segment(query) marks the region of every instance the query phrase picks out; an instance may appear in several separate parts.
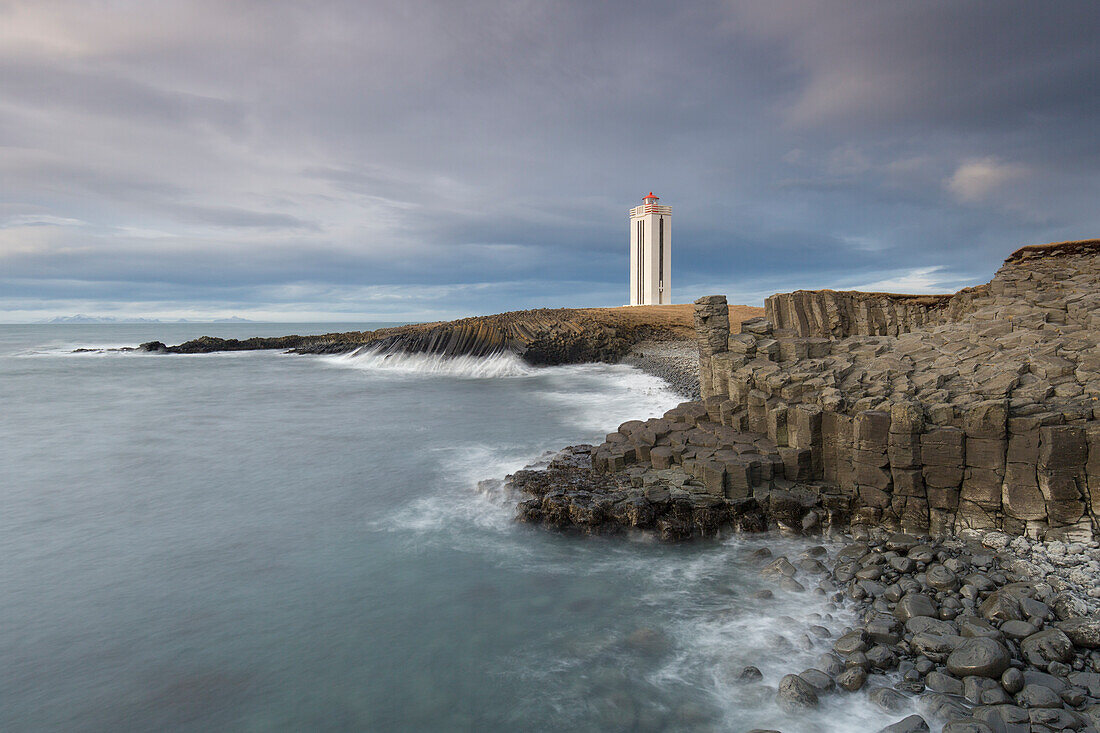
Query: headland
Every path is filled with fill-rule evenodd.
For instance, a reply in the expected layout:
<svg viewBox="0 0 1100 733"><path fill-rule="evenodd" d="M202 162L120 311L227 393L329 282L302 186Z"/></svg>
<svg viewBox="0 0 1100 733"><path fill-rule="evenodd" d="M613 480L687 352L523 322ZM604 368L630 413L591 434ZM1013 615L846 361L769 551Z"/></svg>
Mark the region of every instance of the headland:
<svg viewBox="0 0 1100 733"><path fill-rule="evenodd" d="M860 622L851 628L814 627L807 632L838 639L816 667L787 674L773 694L788 712L814 708L823 696L863 690L875 705L902 718L880 733L990 733L1100 730L1100 417L1100 239L1023 247L1010 255L989 283L948 295L922 296L823 290L776 294L766 301L766 314L733 327L724 295L699 298L694 311L702 399L681 404L663 415L626 422L597 446L567 447L544 468L516 472L509 484L528 498L519 505L520 520L593 535L641 530L671 541L732 532L819 535L823 541L794 558L774 557L765 545L754 553L764 574L785 591L825 594L834 605L855 605ZM746 684L759 684L759 671L749 666L741 675Z"/></svg>

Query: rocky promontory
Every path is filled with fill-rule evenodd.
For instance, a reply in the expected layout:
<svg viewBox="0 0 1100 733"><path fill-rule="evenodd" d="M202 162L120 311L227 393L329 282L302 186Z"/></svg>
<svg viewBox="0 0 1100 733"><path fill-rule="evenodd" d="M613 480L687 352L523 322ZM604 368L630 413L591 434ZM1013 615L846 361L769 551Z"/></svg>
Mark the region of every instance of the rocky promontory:
<svg viewBox="0 0 1100 733"><path fill-rule="evenodd" d="M448 322L413 324L369 331L243 339L204 337L173 346L158 342L145 343L139 348L149 352L179 354L275 349L301 354L337 354L369 349L385 353L425 353L447 357L466 356L482 357L505 353L513 353L532 365L553 365L589 362L619 362L640 342L693 341L693 305L683 305L566 309L538 309L467 318ZM763 309L745 306L733 306L733 322L762 315Z"/></svg>
<svg viewBox="0 0 1100 733"><path fill-rule="evenodd" d="M724 296L697 299L695 317L702 399L682 404L660 416L625 422L600 445L568 447L544 468L519 471L507 483L527 497L518 504L519 520L592 535L642 530L672 541L731 532L823 535L797 557L774 557L765 543L750 555L782 591L827 596L830 608L854 608L858 623L841 629L816 626L807 632L833 640L833 648L810 669L791 670L771 693L787 714L813 709L826 697L859 691L898 721L879 733L1017 733L1100 730L1100 323L1100 239L1025 247L1011 255L989 283L951 295L923 296L802 290L768 298L765 316L732 326ZM744 685L762 685L760 671L750 666L740 675Z"/></svg>
<svg viewBox="0 0 1100 733"><path fill-rule="evenodd" d="M971 528L1068 541L1090 541L1100 524L1100 240L1029 247L1012 255L989 284L954 295L918 301L891 295L824 292L768 298L768 317L746 320L733 330L724 296L701 297L694 308L703 400L683 404L661 416L627 422L591 451L591 467L637 489L656 485L740 508L750 498L768 518L790 528L861 524L944 536ZM603 515L578 511L573 524L584 525ZM788 509L800 505L800 517Z"/></svg>

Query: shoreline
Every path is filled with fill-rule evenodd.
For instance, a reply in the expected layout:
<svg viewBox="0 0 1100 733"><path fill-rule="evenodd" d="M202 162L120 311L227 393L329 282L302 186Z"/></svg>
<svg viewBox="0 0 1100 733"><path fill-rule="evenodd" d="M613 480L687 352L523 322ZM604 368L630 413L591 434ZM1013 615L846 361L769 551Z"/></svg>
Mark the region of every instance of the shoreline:
<svg viewBox="0 0 1100 733"><path fill-rule="evenodd" d="M773 522L702 526L696 516L692 536L722 537L728 531L761 541L748 555L778 590L827 596L831 609L845 610L857 622L845 627L831 619L804 628L805 633L832 640L832 651L822 654L814 668L793 669L768 693L755 666L745 667L739 678L746 685L760 685L789 716L809 713L830 696L856 694L898 720L879 733L918 733L929 730L956 733L1068 730L1095 733L1100 729L1100 648L1100 542L1068 543L1013 537L997 531L933 537L856 524L844 530L829 527L791 528ZM523 507L574 491L593 495L631 491L608 475L592 473L590 446L567 448L541 467L519 471L504 480L510 490L541 497L519 503L517 520L530 521ZM569 503L555 524L569 533L612 534L624 531L660 532L628 521L641 513L639 498L666 500L662 495L636 490L618 500L619 512L595 502L584 511ZM769 537L799 535L806 545L798 556L772 555ZM612 524L602 532L600 523L578 524L572 516L594 517L603 511ZM553 517L540 516L536 523L555 525ZM594 483L584 483L583 475L594 477ZM770 590L756 598L770 600Z"/></svg>

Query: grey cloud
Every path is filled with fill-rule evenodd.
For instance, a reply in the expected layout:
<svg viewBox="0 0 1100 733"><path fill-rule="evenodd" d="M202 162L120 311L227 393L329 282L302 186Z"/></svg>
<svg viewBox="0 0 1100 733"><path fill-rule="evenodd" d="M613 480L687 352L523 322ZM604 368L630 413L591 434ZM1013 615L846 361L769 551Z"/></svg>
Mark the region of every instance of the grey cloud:
<svg viewBox="0 0 1100 733"><path fill-rule="evenodd" d="M0 211L32 212L44 222L79 219L84 225L38 226L39 235L0 254L5 273L22 278L67 278L96 283L169 283L184 289L248 287L252 298L270 297L281 284L308 281L315 287L423 286L501 283L493 307L529 303L505 282L589 283L570 292L617 305L625 266L625 210L651 188L674 206L675 277L684 300L725 283L749 294L814 284L914 281L904 274L939 265L944 282L984 278L1011 249L1024 243L1096 235L1098 227L1100 87L1100 7L1091 2L975 4L786 0L771 2L501 2L240 2L180 0L155 4L18 3L49 42L0 44ZM128 237L140 229L157 233L145 239Z"/></svg>

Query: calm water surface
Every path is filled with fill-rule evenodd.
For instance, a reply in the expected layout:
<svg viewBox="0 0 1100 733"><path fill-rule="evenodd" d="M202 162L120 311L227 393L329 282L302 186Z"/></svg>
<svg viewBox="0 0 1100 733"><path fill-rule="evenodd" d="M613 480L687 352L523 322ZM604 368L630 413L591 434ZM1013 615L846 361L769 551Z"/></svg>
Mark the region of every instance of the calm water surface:
<svg viewBox="0 0 1100 733"><path fill-rule="evenodd" d="M765 686L737 683L743 665L758 665L772 686L782 674L811 666L825 646L806 642L804 624L825 610L819 596L778 594L770 603L749 598L764 583L743 557L762 541L733 539L668 547L636 539L584 539L562 536L513 523L514 500L503 495L498 479L557 446L598 440L624 420L658 414L680 401L662 383L629 367L603 365L532 369L512 359L455 361L293 356L270 352L183 356L113 353L71 354L73 348L128 345L156 339L174 343L203 334L232 337L350 330L349 324L146 324L0 327L0 731L233 731L480 730L738 731L756 727L825 732L874 729L892 720L838 696L811 719L789 720L776 709Z"/></svg>

